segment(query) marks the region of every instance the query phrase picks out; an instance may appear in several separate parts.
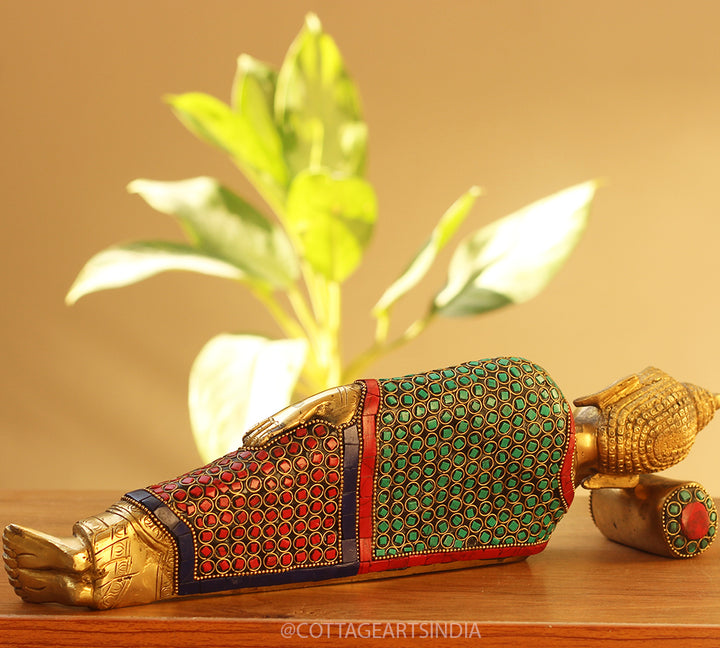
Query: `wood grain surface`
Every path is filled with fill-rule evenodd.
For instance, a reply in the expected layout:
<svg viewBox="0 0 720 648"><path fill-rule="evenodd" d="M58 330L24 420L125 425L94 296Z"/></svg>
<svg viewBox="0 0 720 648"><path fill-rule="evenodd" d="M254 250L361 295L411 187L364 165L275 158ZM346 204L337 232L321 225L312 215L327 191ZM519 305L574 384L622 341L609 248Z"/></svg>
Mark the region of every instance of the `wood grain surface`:
<svg viewBox="0 0 720 648"><path fill-rule="evenodd" d="M720 546L712 546L699 558L683 561L660 558L609 542L594 527L587 512L587 499L579 497L542 554L514 564L355 583L171 601L144 606L99 612L53 605L33 605L20 601L5 580L0 586L0 646L85 646L146 647L255 646L351 645L516 646L529 642L534 646L630 645L640 640L653 640L655 645L720 646ZM25 492L1 491L0 496L0 525L14 522L55 534L68 535L75 520L99 511L118 499L118 492Z"/></svg>

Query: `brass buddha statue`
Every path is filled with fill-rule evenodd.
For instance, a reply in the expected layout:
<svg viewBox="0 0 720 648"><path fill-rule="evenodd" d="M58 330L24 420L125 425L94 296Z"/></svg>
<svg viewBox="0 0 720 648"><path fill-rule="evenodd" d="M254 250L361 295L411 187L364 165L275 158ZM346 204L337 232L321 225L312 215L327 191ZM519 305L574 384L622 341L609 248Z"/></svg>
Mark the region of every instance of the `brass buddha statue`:
<svg viewBox="0 0 720 648"><path fill-rule="evenodd" d="M557 385L542 368L525 359L508 357L469 362L446 369L383 380L363 380L323 392L284 410L248 431L242 447L197 470L129 493L103 513L76 523L71 537L58 538L11 524L3 534L5 567L16 593L27 601L59 603L105 609L185 596L295 586L518 561L541 551L571 503L577 486L589 487L594 522L611 539L662 555L692 558L706 549L716 534L717 514L712 500L698 483L672 481L653 474L681 461L720 403L718 397L693 385L682 383L651 367L596 394L576 400L574 414Z"/></svg>

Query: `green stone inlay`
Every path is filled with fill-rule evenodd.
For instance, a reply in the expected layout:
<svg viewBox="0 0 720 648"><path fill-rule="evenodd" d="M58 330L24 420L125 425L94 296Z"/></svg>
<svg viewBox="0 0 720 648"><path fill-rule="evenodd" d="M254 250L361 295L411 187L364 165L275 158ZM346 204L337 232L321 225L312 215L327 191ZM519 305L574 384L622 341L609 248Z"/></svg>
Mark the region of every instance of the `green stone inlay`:
<svg viewBox="0 0 720 648"><path fill-rule="evenodd" d="M690 491L686 490L687 489L683 489L679 491L678 495L681 501L685 502L685 503L689 502L692 498Z"/></svg>
<svg viewBox="0 0 720 648"><path fill-rule="evenodd" d="M492 362L477 362L451 370L401 378L381 383L383 388L392 383L391 391L386 389L381 403L378 450L380 472L376 486L374 516L378 536L384 535L378 521L392 522L395 517L403 522L389 534L393 545L385 549L376 544L376 555L395 555L437 549L441 542L445 550L462 549L478 545L519 544L544 540L564 510L558 480L545 478L559 474L567 436L561 433L566 420L562 413L568 411L565 401L552 402L550 391L552 384L538 368L520 361L503 359L506 370L498 371ZM538 420L539 408L545 408L554 419ZM388 501L394 501L392 514L381 508ZM464 543L469 527L473 530L470 544ZM498 528L498 536L492 537L488 532ZM434 548L429 541L431 535L436 537ZM418 543L420 531L425 540ZM549 384L548 390L536 385ZM399 390L397 397L389 392ZM545 531L538 525L547 524ZM537 526L531 534L531 525Z"/></svg>

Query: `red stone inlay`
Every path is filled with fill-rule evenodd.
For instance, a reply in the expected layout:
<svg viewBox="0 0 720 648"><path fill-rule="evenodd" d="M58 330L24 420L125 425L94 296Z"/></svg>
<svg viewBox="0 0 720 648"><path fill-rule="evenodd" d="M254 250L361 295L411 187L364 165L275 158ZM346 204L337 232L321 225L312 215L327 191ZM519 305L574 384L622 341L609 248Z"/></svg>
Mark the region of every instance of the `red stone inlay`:
<svg viewBox="0 0 720 648"><path fill-rule="evenodd" d="M278 437L262 448L243 448L212 463L173 480L152 486L148 489L164 501L194 532L196 552L196 576L211 577L229 574L249 574L298 566L323 565L340 561L340 505L343 464L339 430L326 425L314 424L296 428ZM319 529L331 532L323 542ZM244 545L234 541L242 538L248 542ZM320 545L324 550L309 550Z"/></svg>
<svg viewBox="0 0 720 648"><path fill-rule="evenodd" d="M708 533L710 525L710 520L708 512L704 504L700 502L693 502L684 507L681 516L681 529L684 536L691 540L697 540L702 538Z"/></svg>
<svg viewBox="0 0 720 648"><path fill-rule="evenodd" d="M372 486L375 467L376 443L375 417L378 411L380 390L377 380L365 380L366 392L362 418L362 446L359 470L359 492L358 521L359 539L359 573L367 572L372 556L371 540L372 536Z"/></svg>

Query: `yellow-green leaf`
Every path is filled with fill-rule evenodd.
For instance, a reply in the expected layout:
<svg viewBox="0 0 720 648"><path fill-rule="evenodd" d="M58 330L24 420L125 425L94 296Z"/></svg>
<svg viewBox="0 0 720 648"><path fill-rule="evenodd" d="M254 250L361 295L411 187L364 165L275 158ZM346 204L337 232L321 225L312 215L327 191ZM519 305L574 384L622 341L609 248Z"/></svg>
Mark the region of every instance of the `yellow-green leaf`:
<svg viewBox="0 0 720 648"><path fill-rule="evenodd" d="M230 155L234 161L261 193L275 206L283 203L287 181L287 169L284 161L279 135L273 137L271 127L262 116L265 98L262 92L251 83L245 94L244 113L235 111L219 99L203 93L193 92L169 97L168 101L181 122L192 132L201 139L220 148Z"/></svg>
<svg viewBox="0 0 720 648"><path fill-rule="evenodd" d="M313 269L331 281L341 282L353 272L361 261L365 249L370 239L377 216L377 204L374 191L370 184L358 177L337 177L325 172L304 172L294 179L289 191L287 204L286 223L299 245L301 254Z"/></svg>
<svg viewBox="0 0 720 648"><path fill-rule="evenodd" d="M367 130L361 116L359 94L347 71L341 54L332 37L325 33L317 16L309 13L304 27L290 48L279 72L275 97L275 115L283 135L285 155L292 177L309 168L327 167L333 171L354 175L361 175L366 156Z"/></svg>

